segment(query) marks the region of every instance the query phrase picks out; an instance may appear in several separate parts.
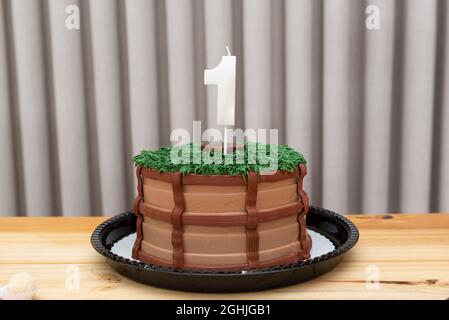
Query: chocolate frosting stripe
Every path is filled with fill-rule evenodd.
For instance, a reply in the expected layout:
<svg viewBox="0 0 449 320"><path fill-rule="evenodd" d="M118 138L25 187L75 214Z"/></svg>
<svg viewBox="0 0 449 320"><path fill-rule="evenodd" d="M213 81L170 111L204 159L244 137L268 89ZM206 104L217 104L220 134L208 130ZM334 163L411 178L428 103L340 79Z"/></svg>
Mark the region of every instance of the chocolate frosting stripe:
<svg viewBox="0 0 449 320"><path fill-rule="evenodd" d="M308 201L309 203L308 197L306 193L303 189L303 179L307 173L307 169L305 165L298 165L298 183L297 181L298 188L298 193L300 198L303 205L302 210L298 216L299 232L299 240L302 249L301 254L303 259L310 258L311 241L307 234L306 227L306 215L308 211L309 206Z"/></svg>
<svg viewBox="0 0 449 320"><path fill-rule="evenodd" d="M189 185L217 185L226 186L230 185L235 186L242 185L246 185L245 179L241 176L215 175L207 175L189 174L183 176L182 184ZM159 171L147 168L144 168L142 172L144 177L163 181L168 182L172 182L171 176L179 173L175 172L173 173L159 172Z"/></svg>
<svg viewBox="0 0 449 320"><path fill-rule="evenodd" d="M202 175L190 174L185 176L184 175L183 184L188 185L205 185L228 186L242 186L246 185L244 177L240 176L213 175L208 176Z"/></svg>
<svg viewBox="0 0 449 320"><path fill-rule="evenodd" d="M219 270L223 269L230 270L247 270L251 268L246 264L220 265L209 266L205 265L185 264L184 268L188 269L201 270ZM140 250L138 254L138 260L139 260L147 264L168 267L174 266L168 261L151 255L141 250ZM297 254L293 256L289 256L274 260L261 262L258 265L259 268L269 267L275 265L285 265L298 262L300 259Z"/></svg>
<svg viewBox="0 0 449 320"><path fill-rule="evenodd" d="M139 165L136 169L137 183L137 195L133 203L133 208L134 212L137 217L136 228L136 239L132 251L132 257L137 259L138 253L140 249L143 236L142 227L143 217L139 209L140 208L140 204L143 198L143 186L141 173L143 168Z"/></svg>
<svg viewBox="0 0 449 320"><path fill-rule="evenodd" d="M182 177L181 173L175 173L171 175L172 177L172 185L174 201L175 205L172 211L171 217L172 231L173 260L174 266L179 267L183 267L184 263L183 235L182 218L182 214L184 210L184 199L182 187Z"/></svg>
<svg viewBox="0 0 449 320"><path fill-rule="evenodd" d="M303 189L303 180L305 176L307 173L307 167L304 165L300 164L298 167L298 193L304 207L303 210L304 212L308 212L309 206L309 202L307 194Z"/></svg>
<svg viewBox="0 0 449 320"><path fill-rule="evenodd" d="M258 267L259 263L259 237L257 228L258 226L258 213L256 208L257 192L258 178L258 174L254 172L248 172L248 182L246 200L247 222L246 226L247 242L247 248L248 264L249 268L253 268Z"/></svg>
<svg viewBox="0 0 449 320"><path fill-rule="evenodd" d="M212 213L204 213L184 212L182 215L182 225L215 226L246 226L247 222L247 212L236 212L220 213L216 214ZM302 204L298 202L293 203L275 208L258 210L258 223L266 222L298 214L298 212L303 211ZM171 211L166 209L158 208L144 202L141 202L139 206L139 212L145 216L154 219L166 222L171 223Z"/></svg>
<svg viewBox="0 0 449 320"><path fill-rule="evenodd" d="M189 174L183 176L182 181L182 185L203 185L226 186L244 186L248 185L243 176L215 175L209 175ZM159 171L147 168L142 168L142 175L147 178L159 180L171 183L172 181L172 175L176 175L178 173L173 173L159 172ZM298 174L298 170L291 172L283 171L279 171L274 174L270 175L261 175L257 174L259 177L260 182L273 182L297 176Z"/></svg>

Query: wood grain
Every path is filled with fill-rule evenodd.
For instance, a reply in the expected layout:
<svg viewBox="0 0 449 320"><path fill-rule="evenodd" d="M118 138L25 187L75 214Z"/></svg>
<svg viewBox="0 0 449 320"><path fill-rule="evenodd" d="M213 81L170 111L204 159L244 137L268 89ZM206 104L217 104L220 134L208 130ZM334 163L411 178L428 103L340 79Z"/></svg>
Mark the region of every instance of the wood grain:
<svg viewBox="0 0 449 320"><path fill-rule="evenodd" d="M37 299L423 299L449 299L449 214L389 215L352 215L348 216L360 229L360 239L357 245L333 271L309 282L283 288L253 293L225 294L197 294L160 289L140 284L118 275L105 263L105 259L94 251L90 244L90 235L93 230L106 217L63 218L59 217L39 218L14 217L10 218L0 218L0 284L6 283L11 276L18 272L29 272L35 278L39 288ZM379 288L371 288L366 285L370 270L378 268L380 277ZM73 281L75 273L79 273L79 289Z"/></svg>

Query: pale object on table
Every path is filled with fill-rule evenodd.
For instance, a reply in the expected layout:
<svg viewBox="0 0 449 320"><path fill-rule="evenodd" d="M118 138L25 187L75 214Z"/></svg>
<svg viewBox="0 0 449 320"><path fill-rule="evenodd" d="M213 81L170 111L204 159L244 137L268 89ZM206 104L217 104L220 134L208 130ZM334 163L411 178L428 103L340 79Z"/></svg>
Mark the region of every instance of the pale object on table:
<svg viewBox="0 0 449 320"><path fill-rule="evenodd" d="M8 284L0 288L0 299L7 300L31 300L34 296L36 294L37 288L33 279L28 273L19 273L12 276Z"/></svg>

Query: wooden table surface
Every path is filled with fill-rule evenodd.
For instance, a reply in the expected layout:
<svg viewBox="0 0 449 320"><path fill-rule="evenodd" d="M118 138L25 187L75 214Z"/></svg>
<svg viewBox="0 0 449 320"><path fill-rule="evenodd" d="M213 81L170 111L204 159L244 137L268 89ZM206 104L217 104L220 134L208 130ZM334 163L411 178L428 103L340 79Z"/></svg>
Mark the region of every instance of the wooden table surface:
<svg viewBox="0 0 449 320"><path fill-rule="evenodd" d="M118 275L107 265L104 258L98 254L90 245L90 235L93 230L105 217L62 218L58 217L40 218L18 217L0 218L0 284L5 284L13 274L20 272L29 272L35 279L38 286L37 299L219 299L418 299L449 299L449 214L400 215L352 215L348 216L360 229L360 240L333 271L311 281L296 285L272 290L250 293L228 294L203 294L173 291L143 285ZM379 277L378 286L369 280L376 280L376 273Z"/></svg>

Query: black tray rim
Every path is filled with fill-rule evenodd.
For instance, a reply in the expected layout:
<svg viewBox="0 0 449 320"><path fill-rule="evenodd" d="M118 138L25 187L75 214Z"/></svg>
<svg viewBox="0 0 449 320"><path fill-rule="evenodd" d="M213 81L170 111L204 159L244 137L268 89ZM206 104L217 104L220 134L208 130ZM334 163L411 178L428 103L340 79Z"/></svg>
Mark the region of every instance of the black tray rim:
<svg viewBox="0 0 449 320"><path fill-rule="evenodd" d="M121 221L133 217L134 213L129 211L118 214L106 220L96 227L91 236L91 244L96 251L103 256L113 261L147 271L177 275L187 274L190 276L215 276L231 277L251 275L260 275L269 274L278 271L282 271L300 269L307 265L311 265L342 256L356 244L359 238L359 232L356 226L347 218L335 212L316 206L310 206L310 211L317 215L321 215L334 220L346 229L348 236L347 240L332 251L310 259L291 264L272 267L268 267L250 270L244 272L240 271L204 270L181 269L147 264L120 256L112 252L102 241L105 234L116 224ZM312 230L321 233L319 229L312 228Z"/></svg>

